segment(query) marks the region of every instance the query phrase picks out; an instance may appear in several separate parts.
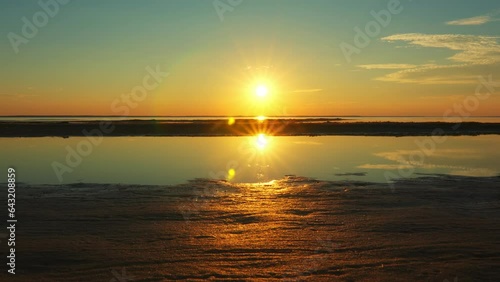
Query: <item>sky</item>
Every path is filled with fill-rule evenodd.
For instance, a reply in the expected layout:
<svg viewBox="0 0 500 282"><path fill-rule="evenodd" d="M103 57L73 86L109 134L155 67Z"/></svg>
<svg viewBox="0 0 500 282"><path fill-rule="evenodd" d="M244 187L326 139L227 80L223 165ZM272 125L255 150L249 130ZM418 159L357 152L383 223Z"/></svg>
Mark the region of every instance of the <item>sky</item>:
<svg viewBox="0 0 500 282"><path fill-rule="evenodd" d="M0 8L0 115L53 115L238 116L242 115L291 116L307 115L428 116L470 115L475 116L498 116L500 107L500 62L500 2L496 0L451 0L447 1L415 0L205 0L108 0L61 0L15 1L1 0Z"/></svg>

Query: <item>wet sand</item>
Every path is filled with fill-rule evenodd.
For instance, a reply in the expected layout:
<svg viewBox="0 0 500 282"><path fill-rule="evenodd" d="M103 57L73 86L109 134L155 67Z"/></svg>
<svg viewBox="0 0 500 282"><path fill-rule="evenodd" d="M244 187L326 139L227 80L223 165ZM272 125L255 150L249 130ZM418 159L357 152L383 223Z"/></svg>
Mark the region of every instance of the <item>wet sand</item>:
<svg viewBox="0 0 500 282"><path fill-rule="evenodd" d="M59 185L18 185L17 193L18 241L17 274L7 281L165 281L177 279L192 281L218 280L239 281L444 281L497 281L500 272L500 177L481 178L442 176L423 176L417 179L400 180L394 185L359 182L329 182L291 176L279 180L258 184L233 184L223 181L197 179L183 185L163 186L87 184ZM7 273L2 272L0 280L5 281ZM5 202L5 192L0 199Z"/></svg>
<svg viewBox="0 0 500 282"><path fill-rule="evenodd" d="M97 135L110 136L240 136L253 135L259 133L265 133L276 136L297 136L304 135L309 136L332 135L383 136L419 136L442 135L471 135L500 134L500 123L485 123L471 122L457 123L435 122L357 122L322 118L324 119L271 119L262 121L245 119L240 119L230 124L227 119L215 120L175 120L167 121L145 120L126 120L109 122L101 121L45 122L28 122L24 121L12 122L0 122L0 137L37 137L52 136L61 137Z"/></svg>

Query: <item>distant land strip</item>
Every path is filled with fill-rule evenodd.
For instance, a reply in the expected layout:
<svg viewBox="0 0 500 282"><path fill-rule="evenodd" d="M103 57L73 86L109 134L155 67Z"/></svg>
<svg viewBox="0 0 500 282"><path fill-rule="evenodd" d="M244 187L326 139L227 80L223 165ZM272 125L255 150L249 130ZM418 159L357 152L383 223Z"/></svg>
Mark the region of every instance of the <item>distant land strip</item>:
<svg viewBox="0 0 500 282"><path fill-rule="evenodd" d="M461 123L433 122L367 122L347 121L339 119L269 119L261 121L257 120L241 119L231 120L220 119L216 120L131 120L109 121L42 121L38 122L32 121L0 121L0 137L71 137L92 135L115 136L246 136L260 134L266 134L276 136L314 136L337 135L362 136L391 136L472 135L500 134L500 123L465 122Z"/></svg>

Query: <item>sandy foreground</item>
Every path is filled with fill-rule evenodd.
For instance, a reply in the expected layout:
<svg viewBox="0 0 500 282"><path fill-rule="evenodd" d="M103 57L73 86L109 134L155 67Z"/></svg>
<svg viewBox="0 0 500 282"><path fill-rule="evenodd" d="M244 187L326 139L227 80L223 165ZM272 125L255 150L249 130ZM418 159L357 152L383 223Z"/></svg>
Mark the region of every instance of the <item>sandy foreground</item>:
<svg viewBox="0 0 500 282"><path fill-rule="evenodd" d="M28 186L20 184L17 191L17 249L16 276L7 274L5 263L0 277L0 281L165 281L179 279L192 281L213 280L244 281L260 280L264 281L498 281L500 275L500 177L481 178L442 176L423 176L417 179L401 180L394 185L357 182L327 182L292 176L280 180L257 184L232 184L228 182L198 179L185 184L172 186L108 185L103 184L45 185ZM6 256L5 233L2 237L2 258ZM6 193L1 194L4 203Z"/></svg>

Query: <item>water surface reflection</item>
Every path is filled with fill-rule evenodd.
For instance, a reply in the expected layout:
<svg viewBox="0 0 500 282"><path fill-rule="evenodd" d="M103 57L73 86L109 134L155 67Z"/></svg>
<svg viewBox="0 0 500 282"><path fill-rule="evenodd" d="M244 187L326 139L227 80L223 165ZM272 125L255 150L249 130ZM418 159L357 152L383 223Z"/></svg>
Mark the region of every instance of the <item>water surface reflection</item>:
<svg viewBox="0 0 500 282"><path fill-rule="evenodd" d="M290 174L326 180L356 180L385 182L387 172L396 175L414 177L418 173L432 173L474 176L491 176L500 174L500 154L498 147L500 136L448 137L445 143L435 145L435 150L423 154L416 142L427 137L370 137L348 136L298 137L278 137L260 134L254 136L242 137L117 137L105 138L99 146L95 146L89 156L83 156L80 164L63 175L63 183L86 182L101 183L156 184L178 184L194 178L216 178L236 182L267 182ZM1 157L0 168L5 171L10 165L17 169L20 181L31 183L59 183L52 167L53 162L65 163L68 156L68 146L73 148L85 138L0 138Z"/></svg>

